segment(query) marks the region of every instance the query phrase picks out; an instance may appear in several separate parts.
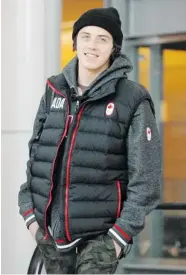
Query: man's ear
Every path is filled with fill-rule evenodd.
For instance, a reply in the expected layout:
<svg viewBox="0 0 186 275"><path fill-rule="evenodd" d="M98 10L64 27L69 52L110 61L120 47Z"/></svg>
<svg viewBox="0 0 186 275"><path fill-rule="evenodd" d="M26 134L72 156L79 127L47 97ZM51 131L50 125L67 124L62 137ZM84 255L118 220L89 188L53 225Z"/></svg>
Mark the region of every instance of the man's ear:
<svg viewBox="0 0 186 275"><path fill-rule="evenodd" d="M116 49L114 44L112 50L112 55L114 53Z"/></svg>
<svg viewBox="0 0 186 275"><path fill-rule="evenodd" d="M115 46L113 46L112 50L111 55L113 55L115 51Z"/></svg>

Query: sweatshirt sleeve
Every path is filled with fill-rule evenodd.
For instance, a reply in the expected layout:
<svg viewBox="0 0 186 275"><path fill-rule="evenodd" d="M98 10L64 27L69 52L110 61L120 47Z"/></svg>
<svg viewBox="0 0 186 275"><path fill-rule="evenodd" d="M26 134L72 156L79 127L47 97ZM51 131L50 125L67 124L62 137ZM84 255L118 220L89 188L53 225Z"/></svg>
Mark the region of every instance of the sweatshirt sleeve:
<svg viewBox="0 0 186 275"><path fill-rule="evenodd" d="M128 183L126 200L123 203L122 210L113 227L109 229L108 234L122 247L132 242L132 238L140 233L143 229L145 225L145 218L160 202L161 195L162 175L161 150L160 139L155 117L149 103L146 99L139 106L133 117L133 119L129 128L127 141L128 161Z"/></svg>

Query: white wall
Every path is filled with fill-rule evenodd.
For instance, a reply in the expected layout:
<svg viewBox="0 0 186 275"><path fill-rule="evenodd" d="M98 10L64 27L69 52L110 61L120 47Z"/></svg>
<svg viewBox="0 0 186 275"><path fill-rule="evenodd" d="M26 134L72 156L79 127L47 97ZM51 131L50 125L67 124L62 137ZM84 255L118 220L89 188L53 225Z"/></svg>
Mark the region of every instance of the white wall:
<svg viewBox="0 0 186 275"><path fill-rule="evenodd" d="M40 98L44 91L46 76L59 71L59 52L60 47L59 42L59 33L60 27L58 27L58 32L53 32L49 20L55 20L55 15L59 23L61 11L60 0L2 0L2 89L1 93L2 99L2 181L2 237L2 268L1 272L5 274L9 273L14 274L26 274L29 263L33 252L36 245L26 228L23 220L18 211L18 193L21 184L26 181L26 162L28 158L28 141L31 136L33 122ZM50 30L49 35L54 33L55 37L51 37L50 49L45 50L45 43L48 39L46 25ZM48 7L51 3L56 7L52 9L50 14L47 13ZM53 58L47 59L46 52L53 52ZM56 59L55 63L50 70L50 62L54 62ZM56 28L56 24L52 24L53 28Z"/></svg>

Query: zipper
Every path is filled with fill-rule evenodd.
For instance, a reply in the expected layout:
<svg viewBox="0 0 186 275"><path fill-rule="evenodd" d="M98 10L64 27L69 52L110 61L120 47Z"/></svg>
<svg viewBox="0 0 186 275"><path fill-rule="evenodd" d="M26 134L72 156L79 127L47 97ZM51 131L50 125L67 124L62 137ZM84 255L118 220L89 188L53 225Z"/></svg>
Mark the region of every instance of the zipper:
<svg viewBox="0 0 186 275"><path fill-rule="evenodd" d="M49 194L49 199L46 208L45 207L44 222L45 234L44 238L45 240L48 239L49 235L49 232L47 228L47 212L51 203L52 199L52 193L54 185L53 180L54 171L55 165L59 150L65 137L66 137L68 129L69 115L69 105L67 97L55 88L49 80L47 80L48 85L49 85L54 92L62 96L66 99L67 105L67 113L65 125L65 129L63 133L62 137L57 148L57 151L53 161L52 167L51 178L51 186Z"/></svg>
<svg viewBox="0 0 186 275"><path fill-rule="evenodd" d="M79 109L80 102L81 101L77 100L76 105L75 111L76 113Z"/></svg>
<svg viewBox="0 0 186 275"><path fill-rule="evenodd" d="M34 145L37 145L39 141L41 135L43 131L43 125L45 121L45 119L41 119L43 120L40 120L41 126L40 126L36 136L33 140L30 147L29 154L31 157L31 153L33 149Z"/></svg>
<svg viewBox="0 0 186 275"><path fill-rule="evenodd" d="M72 155L72 153L79 126L81 117L84 109L85 107L85 103L84 103L79 111L78 117L77 119L77 123L75 128L73 132L70 146L68 158L67 162L66 175L66 183L65 200L65 226L66 236L69 242L71 241L71 238L69 230L69 216L68 209L69 197L69 193L70 175L70 166ZM77 106L79 109L79 101L77 101L76 104L76 112L78 111Z"/></svg>
<svg viewBox="0 0 186 275"><path fill-rule="evenodd" d="M121 185L119 180L116 181L117 189L118 196L117 209L117 215L116 213L117 219L120 215L121 207Z"/></svg>

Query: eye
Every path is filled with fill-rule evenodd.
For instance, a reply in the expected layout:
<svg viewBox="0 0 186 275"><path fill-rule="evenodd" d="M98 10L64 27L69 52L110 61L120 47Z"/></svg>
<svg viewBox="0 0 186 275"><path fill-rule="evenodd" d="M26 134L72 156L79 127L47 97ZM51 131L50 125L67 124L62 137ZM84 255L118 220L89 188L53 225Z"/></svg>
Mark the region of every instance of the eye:
<svg viewBox="0 0 186 275"><path fill-rule="evenodd" d="M100 37L99 40L101 43L106 43L107 41L108 40L104 37Z"/></svg>
<svg viewBox="0 0 186 275"><path fill-rule="evenodd" d="M85 39L89 39L89 35L83 35L82 38Z"/></svg>

